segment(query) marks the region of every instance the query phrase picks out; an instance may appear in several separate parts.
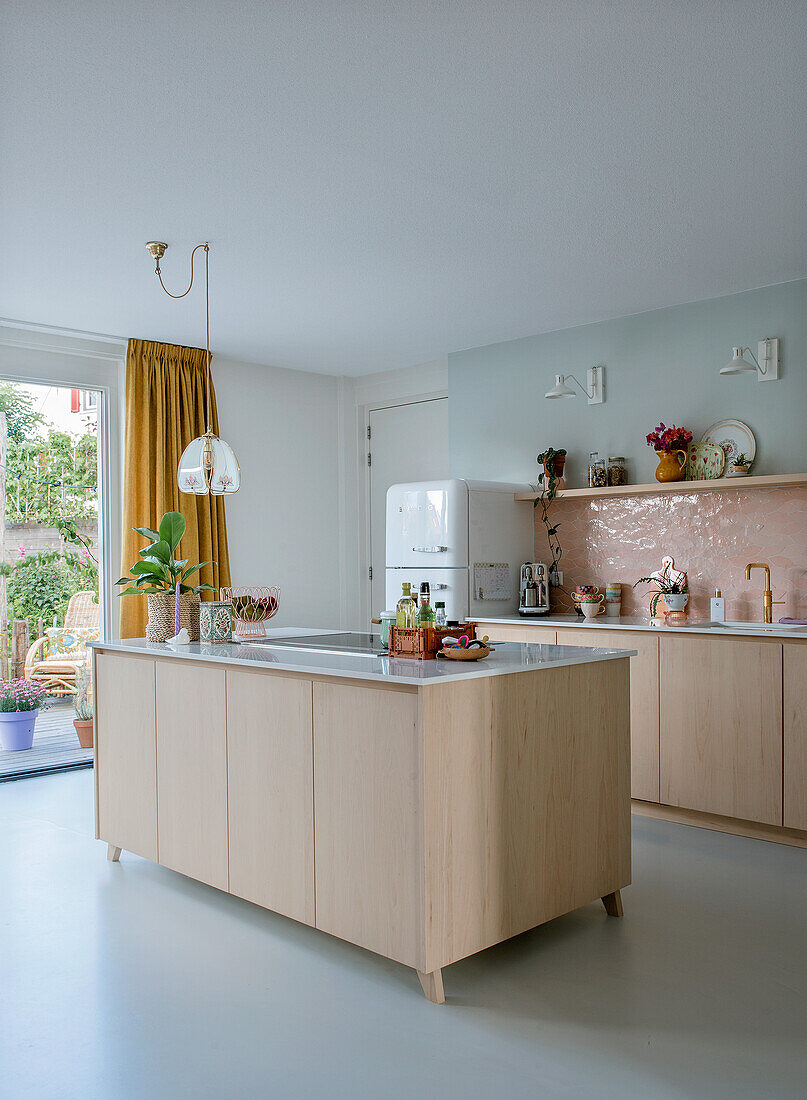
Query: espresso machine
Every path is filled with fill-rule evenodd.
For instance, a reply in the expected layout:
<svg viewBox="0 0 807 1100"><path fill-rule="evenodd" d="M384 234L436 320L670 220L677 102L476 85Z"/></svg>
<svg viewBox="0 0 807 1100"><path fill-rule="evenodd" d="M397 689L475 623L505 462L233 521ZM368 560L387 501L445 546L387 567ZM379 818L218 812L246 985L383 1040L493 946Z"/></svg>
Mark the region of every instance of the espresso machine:
<svg viewBox="0 0 807 1100"><path fill-rule="evenodd" d="M542 562L522 563L520 574L519 595L519 616L528 616L548 614L550 610L549 593L549 575L547 566Z"/></svg>

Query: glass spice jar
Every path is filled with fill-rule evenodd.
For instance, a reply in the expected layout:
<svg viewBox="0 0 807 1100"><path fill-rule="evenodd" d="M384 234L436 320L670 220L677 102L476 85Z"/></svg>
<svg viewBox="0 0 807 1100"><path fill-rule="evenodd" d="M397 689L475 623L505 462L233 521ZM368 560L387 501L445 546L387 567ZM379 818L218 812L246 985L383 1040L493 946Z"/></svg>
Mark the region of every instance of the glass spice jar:
<svg viewBox="0 0 807 1100"><path fill-rule="evenodd" d="M627 484L627 471L624 457L620 456L612 456L608 458L607 471L607 484L610 486L621 486Z"/></svg>
<svg viewBox="0 0 807 1100"><path fill-rule="evenodd" d="M598 458L598 452L591 452L588 468L588 484L590 488L596 488L605 487L607 483L607 475L605 461Z"/></svg>

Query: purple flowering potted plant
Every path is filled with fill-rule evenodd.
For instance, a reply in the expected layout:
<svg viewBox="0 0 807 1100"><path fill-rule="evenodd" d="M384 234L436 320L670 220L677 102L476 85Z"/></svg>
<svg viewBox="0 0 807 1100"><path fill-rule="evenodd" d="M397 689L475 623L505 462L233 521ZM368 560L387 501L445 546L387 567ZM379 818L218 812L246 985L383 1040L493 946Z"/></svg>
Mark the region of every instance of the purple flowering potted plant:
<svg viewBox="0 0 807 1100"><path fill-rule="evenodd" d="M32 748L35 725L39 712L47 706L49 701L46 689L35 680L16 679L9 681L0 681L0 744L4 750L16 751Z"/></svg>

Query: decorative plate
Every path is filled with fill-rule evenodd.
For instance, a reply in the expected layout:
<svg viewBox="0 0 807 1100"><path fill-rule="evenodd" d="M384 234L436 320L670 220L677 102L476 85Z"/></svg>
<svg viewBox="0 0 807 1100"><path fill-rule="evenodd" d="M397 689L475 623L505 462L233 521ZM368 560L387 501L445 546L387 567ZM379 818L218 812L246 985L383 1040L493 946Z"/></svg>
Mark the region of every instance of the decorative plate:
<svg viewBox="0 0 807 1100"><path fill-rule="evenodd" d="M753 433L748 425L738 420L724 420L713 423L702 435L701 441L715 444L721 447L724 453L727 467L738 454L744 454L749 463L754 462L756 451L756 441Z"/></svg>
<svg viewBox="0 0 807 1100"><path fill-rule="evenodd" d="M690 443L688 450L688 459L686 469L686 481L718 479L723 475L726 465L726 456L721 446L710 442Z"/></svg>

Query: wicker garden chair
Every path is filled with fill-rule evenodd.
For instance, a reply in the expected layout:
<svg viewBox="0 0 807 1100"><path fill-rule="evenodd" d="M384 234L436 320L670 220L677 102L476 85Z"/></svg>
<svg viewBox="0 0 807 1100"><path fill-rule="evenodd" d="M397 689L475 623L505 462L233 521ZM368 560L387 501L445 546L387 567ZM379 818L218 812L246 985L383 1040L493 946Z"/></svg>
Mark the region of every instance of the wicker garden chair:
<svg viewBox="0 0 807 1100"><path fill-rule="evenodd" d="M99 633L100 611L94 592L85 591L74 594L70 599L65 617L64 627L51 629L32 644L26 657L24 674L26 679L35 679L45 687L51 695L59 697L76 694L76 681L79 670L89 664L90 657L85 642ZM53 647L68 641L72 642L67 653L53 652Z"/></svg>

